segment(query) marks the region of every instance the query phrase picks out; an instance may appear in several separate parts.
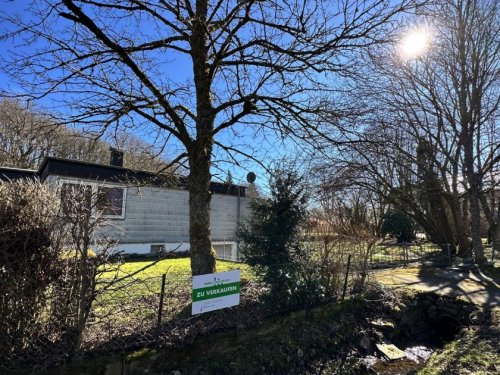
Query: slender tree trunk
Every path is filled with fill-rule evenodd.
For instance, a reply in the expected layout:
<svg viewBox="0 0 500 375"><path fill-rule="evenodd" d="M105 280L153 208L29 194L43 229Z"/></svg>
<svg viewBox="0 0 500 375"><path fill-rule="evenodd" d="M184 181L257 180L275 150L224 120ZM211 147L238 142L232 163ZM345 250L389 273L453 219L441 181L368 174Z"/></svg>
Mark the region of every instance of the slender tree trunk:
<svg viewBox="0 0 500 375"><path fill-rule="evenodd" d="M500 253L500 202L499 200L496 210L496 215L493 219L493 222L491 226L492 246L493 254L499 255ZM492 214L492 216L495 215L495 214Z"/></svg>
<svg viewBox="0 0 500 375"><path fill-rule="evenodd" d="M496 223L492 231L492 237L493 235L492 242L493 252L497 257L500 253L500 218L499 218Z"/></svg>

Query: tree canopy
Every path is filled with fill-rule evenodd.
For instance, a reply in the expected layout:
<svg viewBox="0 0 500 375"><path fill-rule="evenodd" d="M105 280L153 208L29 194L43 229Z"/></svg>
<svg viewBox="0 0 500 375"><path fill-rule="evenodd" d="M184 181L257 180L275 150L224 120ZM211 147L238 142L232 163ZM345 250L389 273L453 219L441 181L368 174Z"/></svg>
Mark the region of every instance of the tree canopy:
<svg viewBox="0 0 500 375"><path fill-rule="evenodd" d="M17 50L3 68L34 97L56 96L71 109L66 116L67 121L77 122L103 131L120 123L150 133L165 145L179 151L172 162L185 162L189 170L191 263L193 274L209 273L215 270L215 260L211 252L210 225L210 183L212 162L216 153L226 153L230 161L238 162L238 155L258 161L249 142L238 142L238 135L249 137L271 131L283 137L304 140L326 135L324 120L332 90L330 83L336 76L352 73L352 60L358 52L371 45L384 42L382 30L390 25L396 15L411 9L417 1L405 0L394 4L381 0L366 2L355 0L336 2L321 0L264 1L258 0L195 0L161 1L135 0L104 2L92 0L50 0L42 3L34 2L29 9L31 18L2 15L13 32L4 34L4 38L21 37L30 48Z"/></svg>

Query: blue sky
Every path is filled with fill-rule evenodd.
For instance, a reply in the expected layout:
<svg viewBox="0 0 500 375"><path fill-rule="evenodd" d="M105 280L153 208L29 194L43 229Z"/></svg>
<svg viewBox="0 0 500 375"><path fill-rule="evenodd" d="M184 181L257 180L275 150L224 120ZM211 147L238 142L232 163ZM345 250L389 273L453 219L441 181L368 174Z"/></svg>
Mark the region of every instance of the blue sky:
<svg viewBox="0 0 500 375"><path fill-rule="evenodd" d="M242 145L248 145L257 150L258 158L266 165L271 165L274 160L290 154L297 154L293 143L287 140L283 140L269 132L255 135L252 130L240 124L233 129L238 133L238 138L233 137L233 131L222 133L217 139L223 143L237 142ZM243 163L241 167L222 162L217 165L212 171L216 178L225 178L226 171L230 170L236 183L246 182L245 176L249 170L256 172L258 177L257 184L262 186L266 179L264 170L257 164L243 158L238 159ZM189 80L192 76L192 68L189 60L181 57L172 55L168 67L170 75L180 80ZM64 98L64 94L59 93L41 99L35 102L35 106L42 108L48 112L69 113L69 108L59 106L59 101ZM30 1L23 0L19 1L0 1L0 13L11 15L18 14L25 19L30 19L27 13L23 11ZM0 60L11 58L13 52L25 49L19 45L19 41L7 40L0 40ZM16 82L0 71L0 91L11 93L25 92ZM168 149L175 150L182 147L179 142L173 141ZM146 140L152 142L153 138L144 132L137 134ZM6 24L0 22L0 31L5 32ZM214 159L220 160L222 155L215 155Z"/></svg>

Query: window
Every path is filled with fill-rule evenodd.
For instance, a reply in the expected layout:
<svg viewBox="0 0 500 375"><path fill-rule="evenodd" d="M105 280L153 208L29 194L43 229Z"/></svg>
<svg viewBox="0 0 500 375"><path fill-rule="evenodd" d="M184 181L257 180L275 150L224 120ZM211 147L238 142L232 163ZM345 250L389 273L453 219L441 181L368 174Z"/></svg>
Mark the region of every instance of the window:
<svg viewBox="0 0 500 375"><path fill-rule="evenodd" d="M96 207L99 212L106 216L123 216L124 188L102 186L98 186L97 200Z"/></svg>
<svg viewBox="0 0 500 375"><path fill-rule="evenodd" d="M233 252L236 248L236 244L233 242L222 242L216 243L212 242L212 246L216 253L216 257L217 259L228 260L235 260L235 256L233 256Z"/></svg>
<svg viewBox="0 0 500 375"><path fill-rule="evenodd" d="M126 192L125 188L115 186L103 185L92 183L83 183L62 181L61 190L62 210L67 214L74 214L82 211L83 206L91 213L98 213L106 217L113 218L124 218Z"/></svg>

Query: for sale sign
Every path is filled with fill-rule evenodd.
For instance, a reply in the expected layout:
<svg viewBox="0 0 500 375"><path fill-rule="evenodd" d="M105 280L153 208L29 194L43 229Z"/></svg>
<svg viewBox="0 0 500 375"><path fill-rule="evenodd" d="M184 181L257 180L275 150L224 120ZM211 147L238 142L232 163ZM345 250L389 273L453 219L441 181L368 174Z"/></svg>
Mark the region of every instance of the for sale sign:
<svg viewBox="0 0 500 375"><path fill-rule="evenodd" d="M192 315L203 313L220 309L237 305L240 303L240 270L232 270L225 272L194 276L192 285Z"/></svg>

